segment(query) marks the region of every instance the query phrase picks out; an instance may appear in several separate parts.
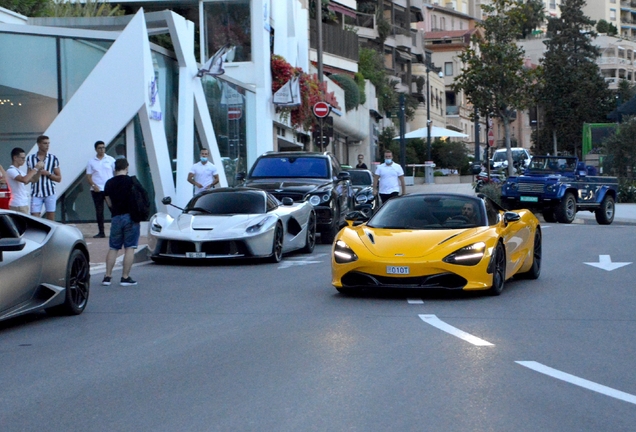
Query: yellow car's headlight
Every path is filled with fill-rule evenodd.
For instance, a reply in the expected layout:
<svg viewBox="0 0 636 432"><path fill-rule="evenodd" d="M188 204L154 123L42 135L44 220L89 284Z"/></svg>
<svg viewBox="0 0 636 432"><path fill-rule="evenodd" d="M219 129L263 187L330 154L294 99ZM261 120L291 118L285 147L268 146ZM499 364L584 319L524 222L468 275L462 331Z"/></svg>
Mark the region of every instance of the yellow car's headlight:
<svg viewBox="0 0 636 432"><path fill-rule="evenodd" d="M459 265L472 266L478 264L484 255L486 246L484 242L479 242L474 244L464 247L450 254L443 259L443 262Z"/></svg>
<svg viewBox="0 0 636 432"><path fill-rule="evenodd" d="M334 258L336 262L340 264L354 262L359 258L357 256L345 242L341 240L338 240L335 245L334 252Z"/></svg>

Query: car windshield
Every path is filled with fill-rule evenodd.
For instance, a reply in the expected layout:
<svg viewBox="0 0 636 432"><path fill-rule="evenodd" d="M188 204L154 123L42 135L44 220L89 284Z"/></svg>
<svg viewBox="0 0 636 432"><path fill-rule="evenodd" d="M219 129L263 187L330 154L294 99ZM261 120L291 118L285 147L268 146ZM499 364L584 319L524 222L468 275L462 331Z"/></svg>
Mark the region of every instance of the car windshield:
<svg viewBox="0 0 636 432"><path fill-rule="evenodd" d="M456 196L432 195L414 195L388 201L370 220L367 225L376 228L409 229L429 230L444 229L460 229L486 225L486 221L483 208L479 198Z"/></svg>
<svg viewBox="0 0 636 432"><path fill-rule="evenodd" d="M358 171L352 170L347 172L351 173L350 174L350 180L353 186L372 186L372 175L367 171Z"/></svg>
<svg viewBox="0 0 636 432"><path fill-rule="evenodd" d="M195 213L215 215L250 214L262 214L266 213L266 205L265 194L257 191L230 191L226 192L215 192L197 195L189 202L184 211L187 213Z"/></svg>
<svg viewBox="0 0 636 432"><path fill-rule="evenodd" d="M507 156L505 151L501 152L500 151L496 151L493 156L492 160L495 162L500 162L507 161Z"/></svg>
<svg viewBox="0 0 636 432"><path fill-rule="evenodd" d="M250 178L270 178L274 177L283 178L314 178L329 179L328 159L323 157L301 157L265 157L258 160L251 172Z"/></svg>
<svg viewBox="0 0 636 432"><path fill-rule="evenodd" d="M535 156L532 159L528 168L530 170L536 172L558 173L559 172L575 172L577 158L572 157L539 157Z"/></svg>

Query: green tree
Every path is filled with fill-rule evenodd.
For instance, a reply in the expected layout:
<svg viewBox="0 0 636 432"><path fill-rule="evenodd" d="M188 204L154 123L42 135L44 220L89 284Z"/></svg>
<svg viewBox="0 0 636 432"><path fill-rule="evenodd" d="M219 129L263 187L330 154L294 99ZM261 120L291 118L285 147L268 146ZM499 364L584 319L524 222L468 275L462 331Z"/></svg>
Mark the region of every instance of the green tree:
<svg viewBox="0 0 636 432"><path fill-rule="evenodd" d="M41 16L41 14L47 7L52 0L0 0L0 7L4 8L25 16L30 17L34 17Z"/></svg>
<svg viewBox="0 0 636 432"><path fill-rule="evenodd" d="M596 29L598 33L604 33L608 35L613 36L617 34L618 33L618 29L612 24L603 19L602 19L598 21L596 25Z"/></svg>
<svg viewBox="0 0 636 432"><path fill-rule="evenodd" d="M42 16L57 17L98 17L117 16L124 15L124 10L118 5L113 5L99 1L87 0L81 3L78 1L67 0L55 1L53 0L48 2L47 6L41 13Z"/></svg>
<svg viewBox="0 0 636 432"><path fill-rule="evenodd" d="M447 141L436 139L432 146L431 155L437 167L444 168L454 169L461 173L469 164L468 150L463 142Z"/></svg>
<svg viewBox="0 0 636 432"><path fill-rule="evenodd" d="M518 35L519 38L525 38L533 33L532 31L543 25L547 18L545 12L543 0L528 0L514 9L511 15L511 19L515 20L520 32Z"/></svg>
<svg viewBox="0 0 636 432"><path fill-rule="evenodd" d="M343 88L344 92L345 100L345 106L346 112L356 108L360 103L360 91L356 81L347 75L341 74L332 74L329 78L339 84L339 86Z"/></svg>
<svg viewBox="0 0 636 432"><path fill-rule="evenodd" d="M618 88L616 91L617 106L618 105L625 103L632 99L636 94L636 84L633 84L629 81L625 79L620 79L618 84Z"/></svg>
<svg viewBox="0 0 636 432"><path fill-rule="evenodd" d="M596 34L593 29L594 22L582 13L582 9L585 4L585 0L562 0L560 18L550 18L548 22L548 34L552 37L545 42L547 50L543 59L540 79L541 83L538 101L544 111L544 134L555 136L557 140L557 151L573 154L581 147L583 123L607 122L607 115L614 107L614 101L611 93L599 70L596 60L599 54L598 48L593 45L592 41ZM551 151L550 140L542 141L534 147L544 151Z"/></svg>
<svg viewBox="0 0 636 432"><path fill-rule="evenodd" d="M623 180L634 181L634 171L636 168L636 117L629 117L622 122L618 127L615 134L608 137L604 144L605 151L607 155L604 161L604 166L605 170L617 176Z"/></svg>
<svg viewBox="0 0 636 432"><path fill-rule="evenodd" d="M510 140L511 136L510 123L516 116L516 110L523 109L530 104L534 75L533 71L524 67L524 50L515 44L516 37L521 33L519 16L523 12L519 10L523 5L522 0L493 0L492 4L481 6L487 18L477 26L483 30L483 37L478 31L473 35L472 42L460 55L464 68L453 84L455 92L463 91L468 99L478 110L482 116L487 114L500 119L504 126L506 147L508 151L508 174L513 175L513 165Z"/></svg>

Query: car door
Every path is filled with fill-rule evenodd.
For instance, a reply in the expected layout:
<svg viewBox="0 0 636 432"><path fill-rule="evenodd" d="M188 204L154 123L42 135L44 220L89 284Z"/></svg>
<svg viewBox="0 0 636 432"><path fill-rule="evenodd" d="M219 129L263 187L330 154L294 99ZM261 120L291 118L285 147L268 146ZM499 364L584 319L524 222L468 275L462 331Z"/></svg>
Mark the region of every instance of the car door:
<svg viewBox="0 0 636 432"><path fill-rule="evenodd" d="M40 282L42 263L42 243L36 238L30 237L28 217L16 214L0 213L0 240L4 239L13 240L21 239L25 242L22 250L14 251L3 251L0 263L0 312L4 311L29 300Z"/></svg>

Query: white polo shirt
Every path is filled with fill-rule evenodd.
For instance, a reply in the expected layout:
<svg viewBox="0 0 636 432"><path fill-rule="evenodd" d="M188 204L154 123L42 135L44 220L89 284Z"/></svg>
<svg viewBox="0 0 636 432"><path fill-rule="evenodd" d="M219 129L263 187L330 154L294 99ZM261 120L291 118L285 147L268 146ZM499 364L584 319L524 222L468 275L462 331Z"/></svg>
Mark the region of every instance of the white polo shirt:
<svg viewBox="0 0 636 432"><path fill-rule="evenodd" d="M9 206L13 207L28 206L30 202L30 194L29 189L26 184L25 184L14 179L18 176L25 176L27 173L12 165L6 170L7 176L7 181L11 190L11 198Z"/></svg>
<svg viewBox="0 0 636 432"><path fill-rule="evenodd" d="M206 187L212 184L214 180L214 176L218 174L218 169L209 161L204 164L200 162L194 164L189 173L194 173L194 181L202 185L204 188L199 188L195 185L195 195L202 191Z"/></svg>
<svg viewBox="0 0 636 432"><path fill-rule="evenodd" d="M86 174L92 175L92 181L99 187L100 191L104 191L105 183L114 176L115 159L107 154L101 159L97 158L97 156L89 160L86 170Z"/></svg>
<svg viewBox="0 0 636 432"><path fill-rule="evenodd" d="M381 164L376 168L375 175L379 176L379 194L390 194L394 192L400 192L401 188L400 186L399 177L404 175L404 171L400 165L394 162L390 165L386 165L386 163Z"/></svg>

